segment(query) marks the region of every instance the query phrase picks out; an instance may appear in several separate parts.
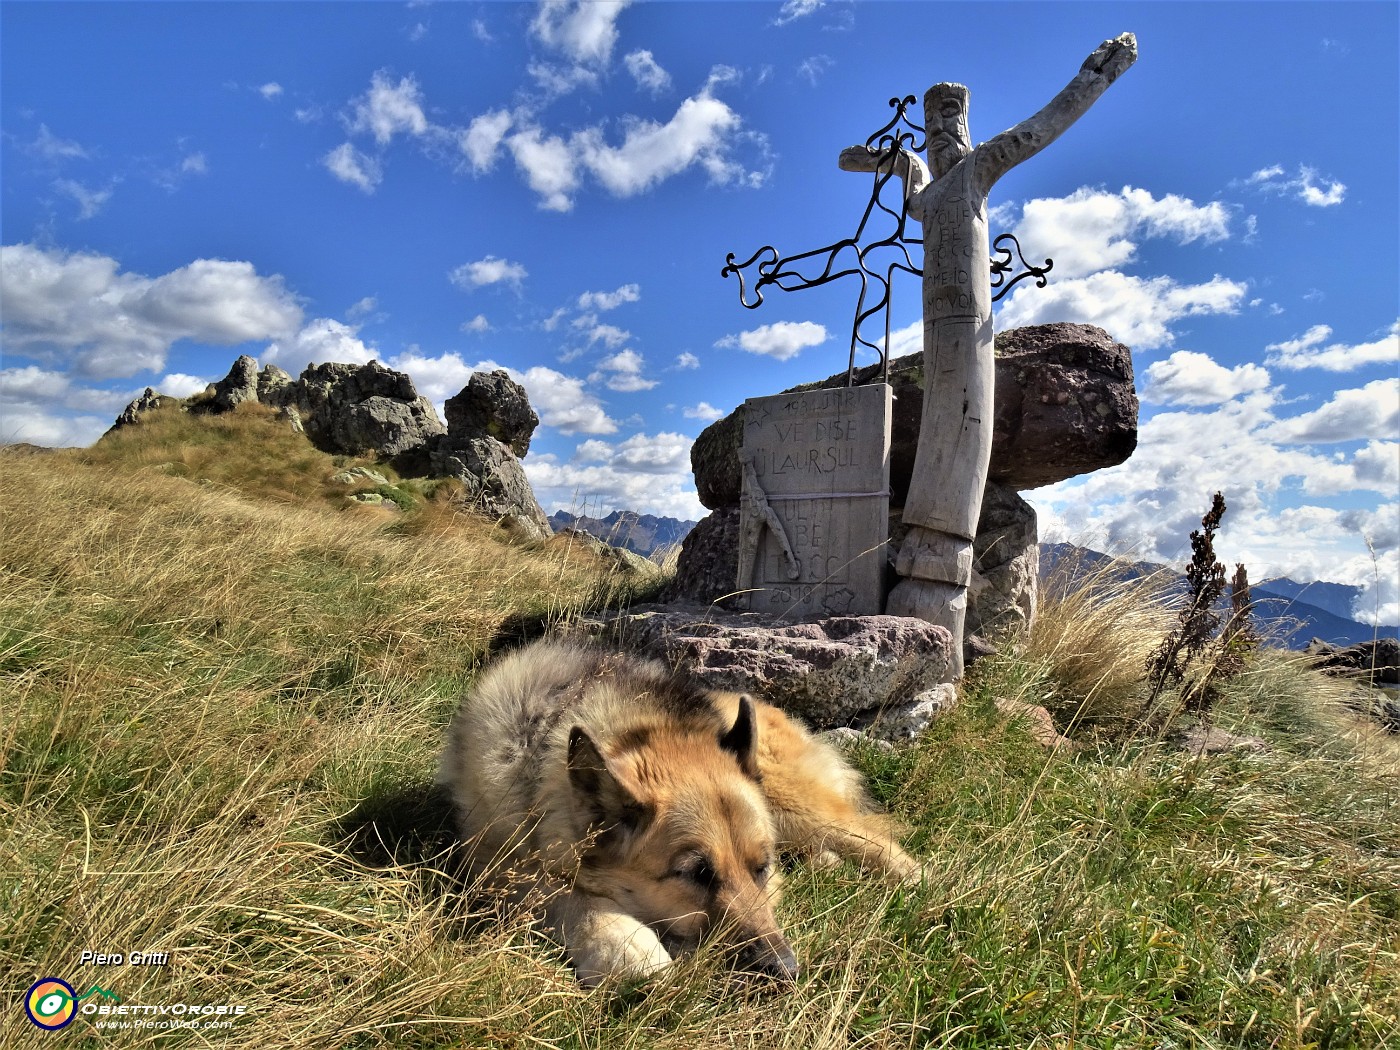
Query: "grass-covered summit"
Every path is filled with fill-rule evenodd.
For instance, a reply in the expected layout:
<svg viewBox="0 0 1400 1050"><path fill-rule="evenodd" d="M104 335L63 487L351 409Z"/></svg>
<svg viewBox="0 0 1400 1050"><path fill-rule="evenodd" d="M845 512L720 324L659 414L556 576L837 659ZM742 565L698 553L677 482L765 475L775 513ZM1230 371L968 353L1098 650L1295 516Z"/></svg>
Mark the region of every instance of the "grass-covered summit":
<svg viewBox="0 0 1400 1050"><path fill-rule="evenodd" d="M848 869L791 871L782 921L807 969L795 989L778 992L732 978L708 955L682 963L664 982L623 994L582 992L547 938L454 882L442 807L431 788L439 741L455 702L495 640L601 603L632 600L656 580L564 539L524 543L455 507L449 483L399 480L348 486L329 479L357 462L321 454L265 413L250 409L211 418L160 412L86 450L0 457L0 941L0 1045L330 1047L1398 1047L1400 1039L1400 747L1348 711L1350 684L1311 673L1299 657L1267 649L1226 685L1212 717L1224 728L1261 735L1271 749L1199 758L1125 730L1143 698L1143 668L1176 618L1169 597L1146 581L1099 579L1048 598L1032 635L975 665L962 706L905 749L858 746L855 756L933 873L924 890L894 893ZM28 986L43 976L103 987L129 1004L243 1004L231 1028L106 1031L84 1014L57 1035L31 1026L19 1005ZM1045 751L1022 723L997 714L998 699L1047 706L1079 747ZM82 967L81 951L169 953L166 966ZM394 509L356 503L354 492L378 492Z"/></svg>

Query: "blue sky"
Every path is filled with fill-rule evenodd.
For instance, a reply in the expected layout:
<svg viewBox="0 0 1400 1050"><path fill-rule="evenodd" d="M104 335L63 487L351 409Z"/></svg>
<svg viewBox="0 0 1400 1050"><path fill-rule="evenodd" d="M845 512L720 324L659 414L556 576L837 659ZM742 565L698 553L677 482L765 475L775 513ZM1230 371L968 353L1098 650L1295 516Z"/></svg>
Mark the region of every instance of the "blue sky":
<svg viewBox="0 0 1400 1050"><path fill-rule="evenodd" d="M1400 194L1400 7L1393 3L934 4L792 0L788 3L7 3L0 7L0 241L4 241L0 440L86 445L146 385L185 395L222 376L240 352L298 373L309 361L378 359L407 372L439 406L478 367L507 367L523 380L543 421L525 465L544 507L700 516L687 464L690 442L709 421L744 400L843 369L855 291L847 285L771 296L756 312L740 308L736 282L719 277L727 252L812 249L852 233L869 191L868 177L839 172L836 155L886 122L889 100L949 79L970 85L972 138L983 141L1039 109L1104 38L1136 32L1141 58L1060 141L1006 175L993 191L994 229L1016 231L1028 253L1057 260L1047 289L1019 288L1000 304L998 327L1062 320L1095 322L1132 347L1143 406L1139 452L1125 465L1031 493L1044 536L1176 562L1216 487L1231 504L1218 549L1262 577L1285 573L1364 586L1358 615L1400 621L1400 376ZM896 351L917 349L918 287L912 276L894 290Z"/></svg>

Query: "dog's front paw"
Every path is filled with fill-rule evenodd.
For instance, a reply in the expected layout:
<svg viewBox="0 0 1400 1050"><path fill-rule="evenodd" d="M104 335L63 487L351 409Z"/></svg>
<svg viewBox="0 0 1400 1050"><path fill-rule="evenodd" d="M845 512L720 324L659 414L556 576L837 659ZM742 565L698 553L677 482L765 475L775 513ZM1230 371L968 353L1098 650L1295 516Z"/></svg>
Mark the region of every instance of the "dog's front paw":
<svg viewBox="0 0 1400 1050"><path fill-rule="evenodd" d="M569 952L581 984L590 989L610 980L635 980L647 978L671 964L672 957L651 929L624 915L613 915L592 924L587 937L569 944Z"/></svg>

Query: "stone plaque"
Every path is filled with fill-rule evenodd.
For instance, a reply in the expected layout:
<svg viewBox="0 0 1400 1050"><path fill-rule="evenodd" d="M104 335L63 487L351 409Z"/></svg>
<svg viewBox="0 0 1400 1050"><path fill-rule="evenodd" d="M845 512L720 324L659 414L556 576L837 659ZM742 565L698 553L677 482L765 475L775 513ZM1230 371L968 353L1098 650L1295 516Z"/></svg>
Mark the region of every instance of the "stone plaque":
<svg viewBox="0 0 1400 1050"><path fill-rule="evenodd" d="M887 558L892 389L884 383L858 387L821 389L746 400L740 457L742 474L738 588L742 605L752 611L789 619L814 619L835 615L882 614L884 569Z"/></svg>

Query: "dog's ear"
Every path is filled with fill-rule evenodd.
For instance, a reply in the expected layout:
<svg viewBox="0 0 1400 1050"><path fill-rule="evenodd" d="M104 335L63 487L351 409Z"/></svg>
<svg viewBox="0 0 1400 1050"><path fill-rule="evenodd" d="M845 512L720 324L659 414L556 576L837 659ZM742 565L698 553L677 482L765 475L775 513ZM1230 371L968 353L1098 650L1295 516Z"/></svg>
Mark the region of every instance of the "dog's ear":
<svg viewBox="0 0 1400 1050"><path fill-rule="evenodd" d="M599 829L598 845L616 844L620 836L636 831L646 819L647 810L615 776L593 740L582 726L574 726L570 733L567 758L569 781L589 827Z"/></svg>
<svg viewBox="0 0 1400 1050"><path fill-rule="evenodd" d="M741 694L738 699L738 708L735 721L732 727L718 737L721 748L733 754L738 761L743 772L756 781L761 779L757 761L757 719L752 699L746 694Z"/></svg>

